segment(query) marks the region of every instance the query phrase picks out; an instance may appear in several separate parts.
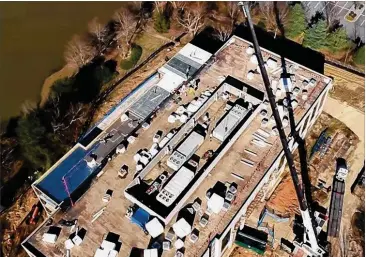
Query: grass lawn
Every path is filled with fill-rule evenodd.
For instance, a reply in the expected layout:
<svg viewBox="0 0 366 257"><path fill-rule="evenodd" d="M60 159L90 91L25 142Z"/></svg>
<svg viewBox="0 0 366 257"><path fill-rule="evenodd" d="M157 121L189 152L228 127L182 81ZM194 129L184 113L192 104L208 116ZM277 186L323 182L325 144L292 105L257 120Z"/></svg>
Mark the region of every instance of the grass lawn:
<svg viewBox="0 0 366 257"><path fill-rule="evenodd" d="M142 48L143 49L141 59L140 57L140 62L144 60L153 52L161 46L166 43L166 41L162 39L155 37L148 33L142 33L138 35L134 42L136 43L134 44L140 45Z"/></svg>

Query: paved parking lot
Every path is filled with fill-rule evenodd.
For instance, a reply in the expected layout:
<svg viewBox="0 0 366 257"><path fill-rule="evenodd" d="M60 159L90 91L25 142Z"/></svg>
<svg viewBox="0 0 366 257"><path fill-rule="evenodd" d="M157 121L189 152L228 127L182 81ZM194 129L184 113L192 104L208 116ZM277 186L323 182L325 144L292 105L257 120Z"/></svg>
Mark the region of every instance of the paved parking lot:
<svg viewBox="0 0 366 257"><path fill-rule="evenodd" d="M346 28L348 35L351 39L356 39L354 38L360 37L363 42L365 42L365 12L364 10L355 22L350 22L344 19L345 16L352 7L354 5L354 1L315 1L313 2L302 2L303 5L306 11L307 18L310 19L316 12L320 12L324 14L327 10L334 15L336 19L339 19L340 23ZM366 2L361 2L364 4Z"/></svg>

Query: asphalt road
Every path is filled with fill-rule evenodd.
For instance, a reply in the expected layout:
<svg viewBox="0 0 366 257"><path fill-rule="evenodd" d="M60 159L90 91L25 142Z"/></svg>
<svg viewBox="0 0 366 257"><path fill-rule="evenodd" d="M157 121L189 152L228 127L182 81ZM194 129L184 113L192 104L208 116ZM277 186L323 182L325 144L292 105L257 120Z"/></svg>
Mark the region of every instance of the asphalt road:
<svg viewBox="0 0 366 257"><path fill-rule="evenodd" d="M350 22L344 19L345 16L354 4L354 1L316 1L312 2L302 2L303 5L306 11L307 18L310 19L317 12L325 13L326 8L337 18L347 31L348 36L352 39L357 39L355 38L360 37L363 42L365 42L365 12L364 10L355 22ZM365 4L365 2L362 3Z"/></svg>

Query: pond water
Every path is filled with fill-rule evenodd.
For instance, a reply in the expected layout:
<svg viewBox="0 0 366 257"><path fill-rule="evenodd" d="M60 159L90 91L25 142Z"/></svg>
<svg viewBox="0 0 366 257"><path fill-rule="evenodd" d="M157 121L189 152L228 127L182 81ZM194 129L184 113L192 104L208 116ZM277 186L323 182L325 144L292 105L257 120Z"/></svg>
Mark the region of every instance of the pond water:
<svg viewBox="0 0 366 257"><path fill-rule="evenodd" d="M88 24L94 17L98 17L100 22L106 23L113 15L114 11L126 3L120 2L0 2L0 76L1 80L0 87L0 120L7 120L11 117L19 114L21 104L27 100L37 102L40 98L40 93L42 85L46 77L58 70L64 65L63 55L66 43L76 34L81 34L86 32Z"/></svg>

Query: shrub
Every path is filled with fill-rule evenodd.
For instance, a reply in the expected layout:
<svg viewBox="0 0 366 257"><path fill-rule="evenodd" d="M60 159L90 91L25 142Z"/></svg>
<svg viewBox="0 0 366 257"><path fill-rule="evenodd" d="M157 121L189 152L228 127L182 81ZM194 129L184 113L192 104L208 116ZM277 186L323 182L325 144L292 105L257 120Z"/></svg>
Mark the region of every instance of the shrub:
<svg viewBox="0 0 366 257"><path fill-rule="evenodd" d="M351 42L348 38L347 33L345 28L338 28L338 29L328 35L326 42L328 48L333 52L339 51L351 46L352 43Z"/></svg>
<svg viewBox="0 0 366 257"><path fill-rule="evenodd" d="M120 65L122 69L127 70L128 70L134 67L137 63L141 57L142 53L142 49L141 46L135 44L132 46L131 53L131 54L129 58L130 59L122 60Z"/></svg>
<svg viewBox="0 0 366 257"><path fill-rule="evenodd" d="M163 13L156 12L154 19L154 28L157 32L162 33L167 33L170 27L170 22L168 17Z"/></svg>
<svg viewBox="0 0 366 257"><path fill-rule="evenodd" d="M356 51L353 59L356 64L363 65L365 64L365 46L360 47L357 51Z"/></svg>
<svg viewBox="0 0 366 257"><path fill-rule="evenodd" d="M264 30L266 30L266 25L264 21L262 20L260 20L257 25L259 27L263 29Z"/></svg>

